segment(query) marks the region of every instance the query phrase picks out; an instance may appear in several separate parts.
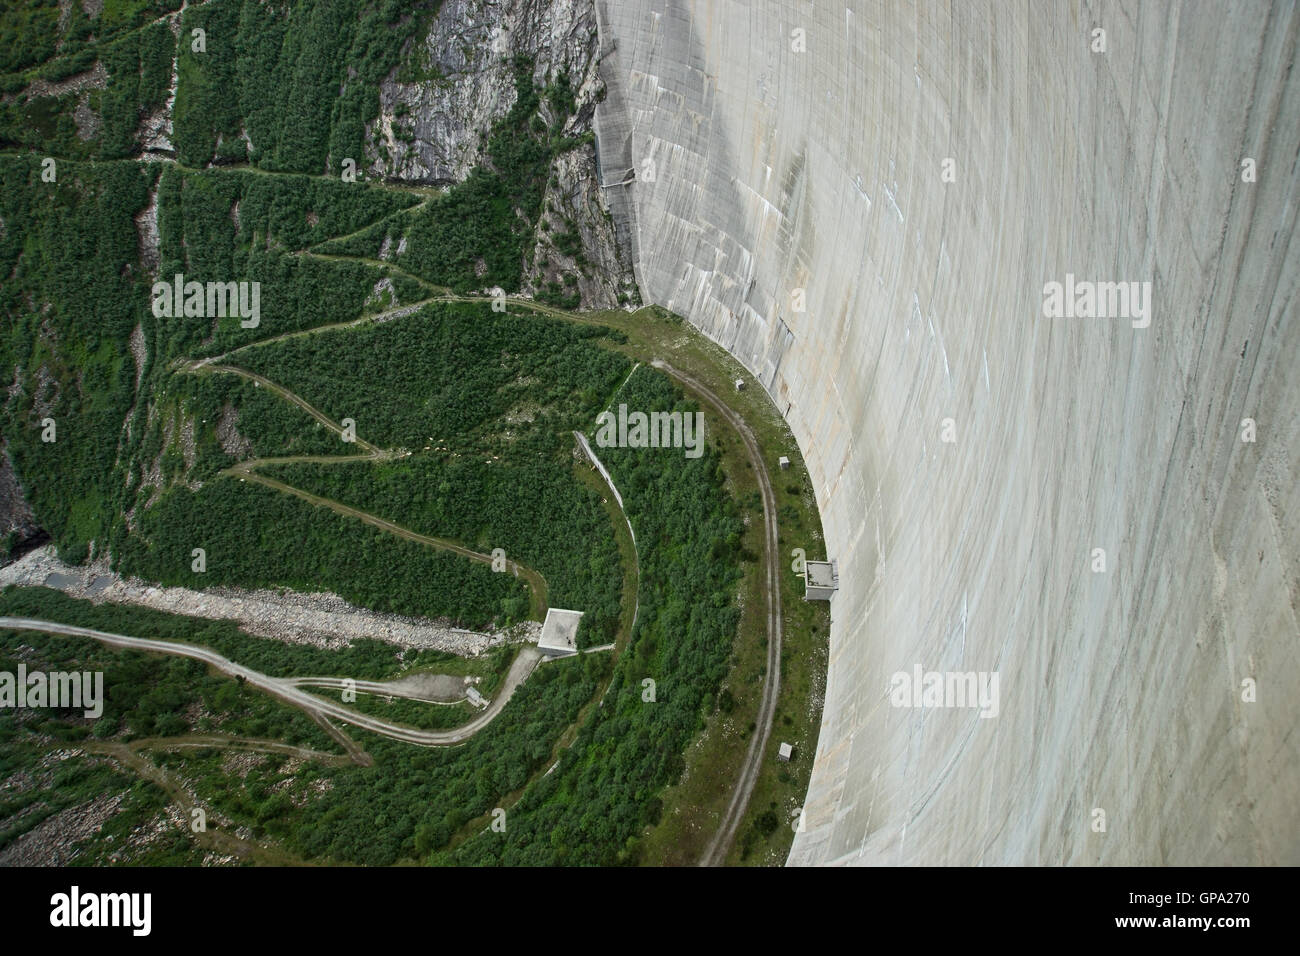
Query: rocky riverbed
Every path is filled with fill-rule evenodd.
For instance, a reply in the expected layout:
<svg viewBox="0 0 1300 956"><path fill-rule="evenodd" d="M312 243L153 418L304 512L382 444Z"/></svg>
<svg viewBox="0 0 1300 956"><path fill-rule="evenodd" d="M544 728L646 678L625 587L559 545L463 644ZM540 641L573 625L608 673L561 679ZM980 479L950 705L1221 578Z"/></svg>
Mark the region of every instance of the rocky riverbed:
<svg viewBox="0 0 1300 956"><path fill-rule="evenodd" d="M371 638L404 647L431 648L471 658L502 644L536 642L540 635L541 623L523 622L501 631L485 633L456 628L449 622L382 613L354 606L332 592L303 593L284 590L250 590L221 587L203 591L180 587L162 587L114 573L103 559L76 568L59 560L53 546L43 546L0 570L0 586L45 586L94 603L130 604L193 617L237 621L243 630L257 636L327 648L339 648L361 638Z"/></svg>

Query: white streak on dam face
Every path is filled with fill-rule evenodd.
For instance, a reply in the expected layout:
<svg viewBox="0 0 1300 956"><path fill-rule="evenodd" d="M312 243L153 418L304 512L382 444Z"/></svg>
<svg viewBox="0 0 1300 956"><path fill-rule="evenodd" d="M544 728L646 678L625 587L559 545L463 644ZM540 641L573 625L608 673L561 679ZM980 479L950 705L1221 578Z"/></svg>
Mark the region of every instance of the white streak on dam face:
<svg viewBox="0 0 1300 956"><path fill-rule="evenodd" d="M1294 730L1300 722L1300 370L1300 244L1291 241L1300 193L1300 71L1291 68L1300 23L1289 4L1218 4L1210 15L1173 2L1118 0L1093 24L1080 4L972 2L809 3L784 0L597 0L608 94L596 119L603 169L624 169L654 154L657 180L609 192L645 300L676 310L738 357L778 400L808 465L841 584L834 601L826 701L805 816L790 863L985 864L1155 864L1300 863L1300 767ZM999 673L998 717L958 708L919 711L889 706L889 675L915 668ZM1069 275L1095 282L1151 282L1150 326L1111 317L1045 318L1042 288ZM942 337L908 334L914 296ZM1107 29L1106 53L1091 52L1089 31ZM792 289L806 289L807 312L791 314ZM1242 158L1256 161L1257 181L1242 182ZM1241 440L1242 419L1258 422L1256 441ZM1093 808L1105 808L1106 832L1090 828ZM1252 703L1240 691L1248 678L1259 685Z"/></svg>

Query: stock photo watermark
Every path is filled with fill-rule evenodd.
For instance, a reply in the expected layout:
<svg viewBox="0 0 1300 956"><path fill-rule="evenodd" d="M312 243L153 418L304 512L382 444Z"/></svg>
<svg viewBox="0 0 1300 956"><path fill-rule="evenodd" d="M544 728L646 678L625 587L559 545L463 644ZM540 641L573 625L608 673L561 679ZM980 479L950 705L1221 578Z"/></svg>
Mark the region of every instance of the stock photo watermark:
<svg viewBox="0 0 1300 956"><path fill-rule="evenodd" d="M1112 318L1129 319L1134 329L1145 329L1151 324L1152 293L1150 281L1105 281L1077 280L1073 273L1066 273L1065 282L1049 281L1043 287L1043 315L1048 318Z"/></svg>
<svg viewBox="0 0 1300 956"><path fill-rule="evenodd" d="M685 458L700 458L704 449L704 426L703 413L629 411L626 404L619 404L617 414L607 409L597 417L596 443L601 448L666 448L685 449Z"/></svg>
<svg viewBox="0 0 1300 956"><path fill-rule="evenodd" d="M103 713L103 672L27 671L26 665L19 663L16 674L6 671L0 672L0 707L23 708L82 709L86 718L98 719Z"/></svg>
<svg viewBox="0 0 1300 956"><path fill-rule="evenodd" d="M980 718L995 718L1000 711L999 672L944 672L932 671L924 672L918 663L911 672L899 671L891 676L890 702L893 707L936 708L978 708Z"/></svg>
<svg viewBox="0 0 1300 956"><path fill-rule="evenodd" d="M183 274L176 273L172 282L158 281L152 287L152 312L156 318L214 318L239 317L241 327L251 329L260 326L260 282L200 282L196 280L186 281Z"/></svg>
<svg viewBox="0 0 1300 956"><path fill-rule="evenodd" d="M68 893L56 893L51 898L50 925L57 928L104 927L127 927L136 937L148 936L151 931L151 893L83 893L77 885L73 885Z"/></svg>

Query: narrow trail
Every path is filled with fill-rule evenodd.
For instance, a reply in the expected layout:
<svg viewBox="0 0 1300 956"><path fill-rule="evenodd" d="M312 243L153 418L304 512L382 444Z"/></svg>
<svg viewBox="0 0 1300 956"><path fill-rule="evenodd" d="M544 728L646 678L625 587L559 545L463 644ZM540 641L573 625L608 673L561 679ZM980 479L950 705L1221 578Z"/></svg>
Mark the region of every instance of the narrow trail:
<svg viewBox="0 0 1300 956"><path fill-rule="evenodd" d="M422 277L408 271L392 262L368 257L344 254L315 252L309 249L300 251L294 254L300 256L307 256L327 261L355 262L364 264L374 268L387 270L398 273L420 285L425 289L446 292L446 287L439 286Z"/></svg>
<svg viewBox="0 0 1300 956"><path fill-rule="evenodd" d="M352 762L360 766L368 767L374 764L374 758L350 736L323 715L312 711L308 716L332 739L344 749Z"/></svg>
<svg viewBox="0 0 1300 956"><path fill-rule="evenodd" d="M215 734L202 735L186 735L173 737L140 738L129 741L126 745L134 750L166 751L170 752L194 749L217 749L259 753L286 755L329 765L339 765L353 762L348 755L334 754L272 740L244 738Z"/></svg>
<svg viewBox="0 0 1300 956"><path fill-rule="evenodd" d="M163 163L189 173L210 173L215 171L292 179L305 179L340 182L339 174L312 173L288 170L272 170L253 165L246 161L220 163L203 167L191 166L171 157L163 158L145 152L112 158L93 158L59 155L28 148L0 148L0 156L18 159L53 158L59 166L90 166L116 164ZM393 211L390 216L421 207L431 199L428 191L438 188L425 185L413 185L381 179L362 179L354 185L421 197L420 201ZM356 234L383 220L375 220L353 233L329 237L313 243L312 247L337 239ZM0 79L17 75L0 73Z"/></svg>
<svg viewBox="0 0 1300 956"><path fill-rule="evenodd" d="M189 364L192 369L221 362L231 356L241 352L296 338L323 332L346 329L371 324L378 324L413 313L426 305L439 301L439 297L429 297L404 305L400 305L381 312L363 315L359 318L305 328L258 340L238 346L220 355L197 360L179 359L176 364L181 365Z"/></svg>
<svg viewBox="0 0 1300 956"><path fill-rule="evenodd" d="M237 366L212 364L207 366L211 371L235 374L255 382L273 392L286 401L300 408L313 418L342 438L344 431L343 427L317 409L305 400L288 389L256 373ZM398 457L392 453L387 453L357 436L353 442L367 453L360 456L342 456L354 461L359 458ZM298 455L278 460L285 461L297 460ZM328 460L332 460L330 456L312 456Z"/></svg>
<svg viewBox="0 0 1300 956"><path fill-rule="evenodd" d="M430 194L426 195L421 201L395 211L388 216L371 222L352 232L330 237L313 244L303 251L307 254L318 255L329 258L332 254L315 252L319 247L334 242L343 242L395 217L412 215L425 209L440 194L436 190Z"/></svg>

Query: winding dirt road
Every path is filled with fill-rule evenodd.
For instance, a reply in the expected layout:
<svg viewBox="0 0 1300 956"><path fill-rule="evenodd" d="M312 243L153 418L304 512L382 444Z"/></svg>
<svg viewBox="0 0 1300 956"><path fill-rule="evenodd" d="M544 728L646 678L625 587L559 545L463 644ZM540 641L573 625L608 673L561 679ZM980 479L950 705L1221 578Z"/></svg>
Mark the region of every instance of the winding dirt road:
<svg viewBox="0 0 1300 956"><path fill-rule="evenodd" d="M755 438L743 419L722 402L714 393L696 379L657 359L651 365L680 382L703 399L734 428L743 440L760 487L764 515L767 628L767 655L765 681L755 732L751 737L739 778L716 833L698 863L702 866L719 866L724 864L732 846L756 783L773 722L780 689L780 671L782 628L778 536L775 499L767 469Z"/></svg>
<svg viewBox="0 0 1300 956"><path fill-rule="evenodd" d="M295 679L274 678L238 664L207 648L175 642L141 638L27 618L0 617L0 629L25 630L94 639L111 646L168 654L199 660L230 676L237 678L311 714L327 717L397 740L422 746L452 746L462 743L489 723L502 710L517 688L531 673L541 659L542 653L534 646L523 647L512 664L497 694L486 709L470 722L448 731L428 731L407 727L356 711L299 689Z"/></svg>

